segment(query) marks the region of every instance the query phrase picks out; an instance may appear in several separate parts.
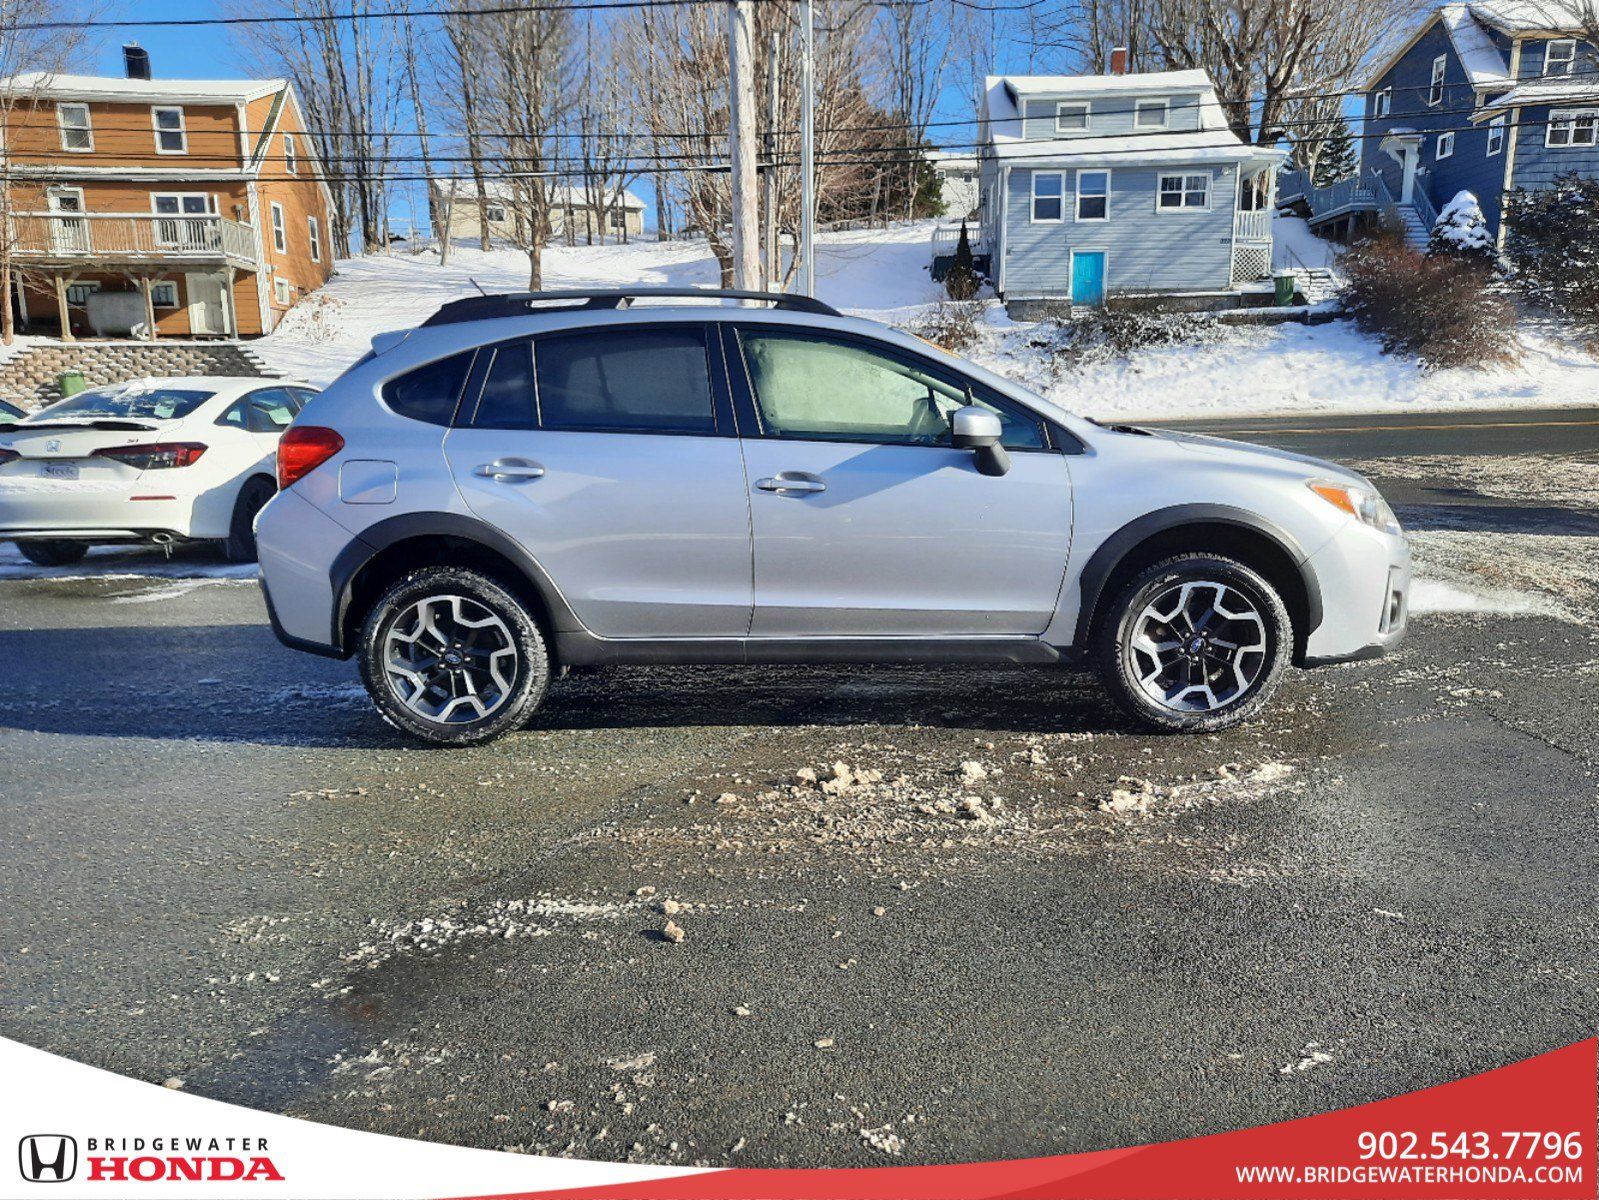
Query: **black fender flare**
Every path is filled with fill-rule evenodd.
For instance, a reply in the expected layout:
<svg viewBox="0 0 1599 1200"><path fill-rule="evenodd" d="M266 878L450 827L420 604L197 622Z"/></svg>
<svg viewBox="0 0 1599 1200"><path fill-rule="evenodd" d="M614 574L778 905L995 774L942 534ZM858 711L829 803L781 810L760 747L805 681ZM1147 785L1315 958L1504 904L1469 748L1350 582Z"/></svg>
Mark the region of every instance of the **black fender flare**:
<svg viewBox="0 0 1599 1200"><path fill-rule="evenodd" d="M1296 538L1273 522L1249 510L1221 504L1189 503L1156 510L1134 519L1106 538L1090 557L1079 576L1081 599L1074 635L1074 646L1080 650L1086 646L1090 625L1109 579L1129 553L1153 536L1185 526L1212 525L1232 526L1265 537L1287 556L1296 568L1305 593L1307 619L1306 638L1321 624L1323 613L1321 588L1308 554Z"/></svg>
<svg viewBox="0 0 1599 1200"><path fill-rule="evenodd" d="M449 512L412 512L385 518L364 529L336 556L330 571L334 602L330 642L342 657L352 652L345 644L344 629L358 574L378 555L400 542L423 536L442 536L475 543L509 561L538 594L557 632L577 632L585 629L542 565L513 539L477 518Z"/></svg>

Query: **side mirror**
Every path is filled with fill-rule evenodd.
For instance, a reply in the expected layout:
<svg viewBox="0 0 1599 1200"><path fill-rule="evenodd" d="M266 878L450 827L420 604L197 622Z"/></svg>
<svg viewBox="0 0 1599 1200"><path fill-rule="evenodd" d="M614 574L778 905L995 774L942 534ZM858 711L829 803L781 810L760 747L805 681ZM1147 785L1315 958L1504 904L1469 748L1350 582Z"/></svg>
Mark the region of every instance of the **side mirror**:
<svg viewBox="0 0 1599 1200"><path fill-rule="evenodd" d="M977 471L988 476L1001 476L1007 473L1011 465L1008 453L1000 443L1003 430L998 416L989 410L978 406L966 406L955 411L950 417L952 444L956 449L973 449Z"/></svg>

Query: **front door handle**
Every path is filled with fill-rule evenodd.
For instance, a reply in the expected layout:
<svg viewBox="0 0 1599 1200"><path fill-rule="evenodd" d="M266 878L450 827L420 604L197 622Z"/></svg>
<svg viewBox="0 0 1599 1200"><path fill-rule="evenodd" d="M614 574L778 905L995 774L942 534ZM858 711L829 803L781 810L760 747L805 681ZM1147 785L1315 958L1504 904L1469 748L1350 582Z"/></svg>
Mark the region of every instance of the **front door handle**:
<svg viewBox="0 0 1599 1200"><path fill-rule="evenodd" d="M545 475L545 469L540 465L525 459L513 458L505 458L477 466L474 473L479 476L493 479L500 482L514 482L537 479Z"/></svg>
<svg viewBox="0 0 1599 1200"><path fill-rule="evenodd" d="M775 476L759 479L755 486L760 490L781 494L789 493L800 494L811 494L824 492L827 486L821 479L799 472L782 472Z"/></svg>

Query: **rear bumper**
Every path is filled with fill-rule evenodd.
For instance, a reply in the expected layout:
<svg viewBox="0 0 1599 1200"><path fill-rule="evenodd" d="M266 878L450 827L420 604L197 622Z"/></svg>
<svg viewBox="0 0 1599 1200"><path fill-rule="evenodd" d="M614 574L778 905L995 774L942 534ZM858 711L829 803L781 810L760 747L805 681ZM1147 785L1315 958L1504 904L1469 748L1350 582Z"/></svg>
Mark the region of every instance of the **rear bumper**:
<svg viewBox="0 0 1599 1200"><path fill-rule="evenodd" d="M209 528L195 497L188 496L154 499L135 499L141 496L171 496L155 485L133 483L53 488L0 483L0 539L53 538L92 541L142 541L159 532L182 538L212 538L226 536L227 530Z"/></svg>
<svg viewBox="0 0 1599 1200"><path fill-rule="evenodd" d="M261 583L273 628L280 641L292 648L330 657L348 658L339 627L341 615L333 578L336 559L357 538L292 489L275 494L258 516L255 527Z"/></svg>

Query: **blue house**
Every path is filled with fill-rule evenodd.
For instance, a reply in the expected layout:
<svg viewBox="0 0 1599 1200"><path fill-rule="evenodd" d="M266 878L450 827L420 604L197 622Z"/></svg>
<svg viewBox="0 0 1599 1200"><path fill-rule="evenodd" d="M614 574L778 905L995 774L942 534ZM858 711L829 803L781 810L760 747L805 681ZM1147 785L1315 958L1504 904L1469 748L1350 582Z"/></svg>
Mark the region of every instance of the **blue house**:
<svg viewBox="0 0 1599 1200"><path fill-rule="evenodd" d="M1216 307L1239 303L1246 291L1260 292L1272 266L1271 185L1284 153L1242 140L1229 128L1205 71L1099 75L989 77L979 135L980 253L987 255L990 277L1009 308L1064 303L1098 305L1113 295L1142 294L1173 298L1188 307Z"/></svg>
<svg viewBox="0 0 1599 1200"><path fill-rule="evenodd" d="M1376 60L1365 84L1364 133L1359 175L1328 188L1311 188L1302 173L1286 172L1279 186L1279 203L1304 202L1312 228L1325 234L1345 233L1370 213L1404 232L1414 244L1424 244L1439 212L1462 189L1475 194L1492 231L1502 244L1504 197L1515 188L1544 188L1562 174L1599 175L1599 62L1577 16L1554 0L1488 0L1444 5L1429 14L1402 42Z"/></svg>

